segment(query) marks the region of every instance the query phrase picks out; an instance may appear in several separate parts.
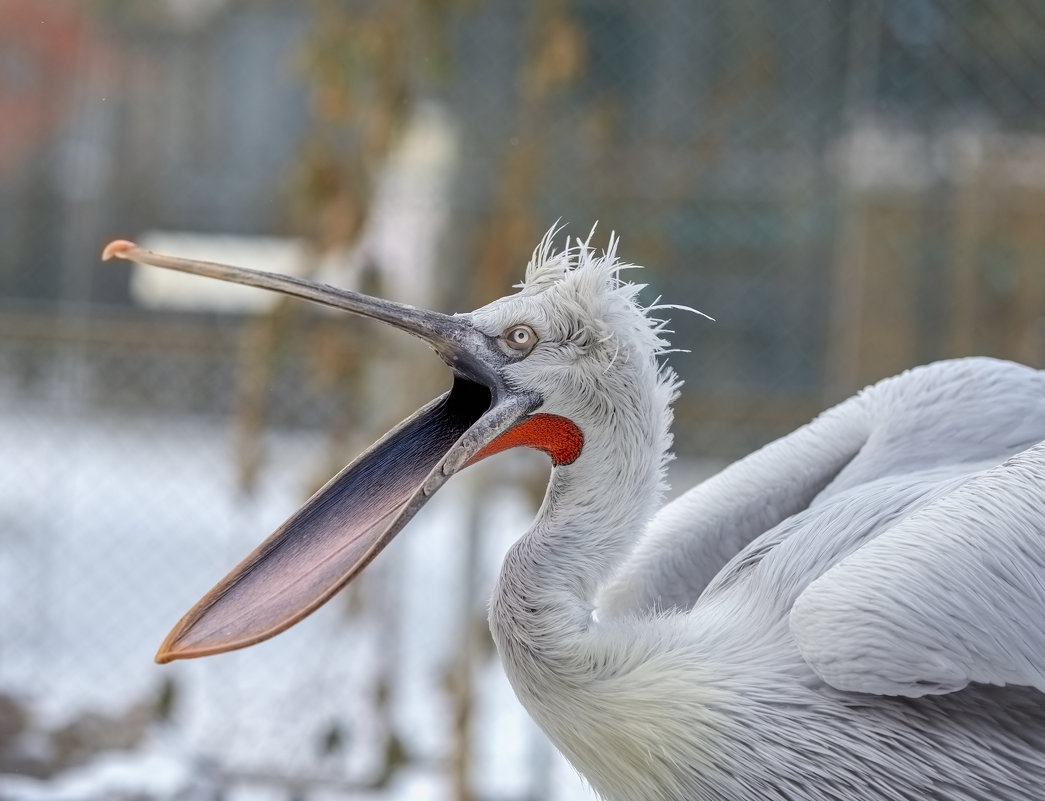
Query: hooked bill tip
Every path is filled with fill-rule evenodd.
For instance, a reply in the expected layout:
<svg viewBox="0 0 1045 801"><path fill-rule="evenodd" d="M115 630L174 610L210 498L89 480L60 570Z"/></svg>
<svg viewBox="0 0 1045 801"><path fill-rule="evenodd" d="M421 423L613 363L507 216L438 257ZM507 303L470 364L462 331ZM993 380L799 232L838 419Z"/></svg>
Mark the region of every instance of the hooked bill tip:
<svg viewBox="0 0 1045 801"><path fill-rule="evenodd" d="M136 244L130 241L121 239L117 239L112 241L106 245L102 252L101 257L103 261L107 261L113 258L127 258L127 251L137 248Z"/></svg>
<svg viewBox="0 0 1045 801"><path fill-rule="evenodd" d="M165 647L161 647L154 658L155 663L160 664L168 664L176 658L172 653L171 650Z"/></svg>

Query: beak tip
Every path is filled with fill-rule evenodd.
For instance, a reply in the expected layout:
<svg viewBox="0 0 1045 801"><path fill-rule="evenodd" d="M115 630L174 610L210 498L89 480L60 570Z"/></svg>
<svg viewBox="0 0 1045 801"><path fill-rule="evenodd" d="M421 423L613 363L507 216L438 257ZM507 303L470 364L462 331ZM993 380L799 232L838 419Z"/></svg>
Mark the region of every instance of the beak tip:
<svg viewBox="0 0 1045 801"><path fill-rule="evenodd" d="M162 647L156 654L154 658L155 663L160 664L167 664L177 658L167 649Z"/></svg>
<svg viewBox="0 0 1045 801"><path fill-rule="evenodd" d="M195 655L191 647L186 647L182 640L183 628L181 621L168 635L162 643L155 655L154 660L157 664L167 664L176 660L190 658Z"/></svg>
<svg viewBox="0 0 1045 801"><path fill-rule="evenodd" d="M163 642L156 653L154 659L157 664L166 664L171 662L184 656L184 649L180 648L174 638L174 631Z"/></svg>
<svg viewBox="0 0 1045 801"><path fill-rule="evenodd" d="M102 252L101 257L102 261L108 261L114 258L126 259L130 250L135 249L138 245L128 240L118 239L112 241L106 245Z"/></svg>

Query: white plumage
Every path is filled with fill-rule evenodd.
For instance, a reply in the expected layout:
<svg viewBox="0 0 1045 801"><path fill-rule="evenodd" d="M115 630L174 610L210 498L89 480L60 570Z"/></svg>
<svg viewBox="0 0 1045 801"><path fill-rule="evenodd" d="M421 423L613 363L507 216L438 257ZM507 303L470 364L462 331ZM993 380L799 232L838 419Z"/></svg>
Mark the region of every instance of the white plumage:
<svg viewBox="0 0 1045 801"><path fill-rule="evenodd" d="M667 405L677 387L673 374L656 364L660 327L633 304L633 289L614 280L612 251L600 259L583 247L555 255L540 253L521 293L473 313L476 325L490 333L514 318L530 320L549 349L518 364L514 379L546 392L543 410L569 417L586 433L584 452L574 464L555 469L539 518L508 555L491 603L490 623L509 676L522 702L561 750L606 799L978 799L1045 798L1045 659L1045 373L1002 361L971 359L934 364L879 383L719 474L654 513L669 441Z"/></svg>
<svg viewBox="0 0 1045 801"><path fill-rule="evenodd" d="M453 472L507 444L532 444L551 453L556 464L538 517L506 556L490 605L490 627L519 701L606 801L1028 801L1045 798L1045 372L983 357L936 363L880 382L661 507L676 377L662 362L665 327L635 301L638 288L620 281L615 239L601 257L585 242L555 253L550 233L538 247L519 293L452 318L295 280L149 254L128 243L111 244L106 253L283 291L389 322L429 341L456 373L454 389L413 416L338 475L197 605L174 630L158 656L163 661L242 647L279 632L315 608L359 571Z"/></svg>

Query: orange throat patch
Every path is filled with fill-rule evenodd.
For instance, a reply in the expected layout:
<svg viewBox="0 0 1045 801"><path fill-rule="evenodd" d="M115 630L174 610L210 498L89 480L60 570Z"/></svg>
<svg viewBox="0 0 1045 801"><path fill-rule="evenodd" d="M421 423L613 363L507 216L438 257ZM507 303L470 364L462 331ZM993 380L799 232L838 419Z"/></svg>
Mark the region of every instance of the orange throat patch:
<svg viewBox="0 0 1045 801"><path fill-rule="evenodd" d="M579 428L569 419L551 414L539 413L530 416L520 423L499 436L476 453L466 464L471 465L489 456L514 447L528 447L547 453L555 466L568 465L577 459L582 451L584 438Z"/></svg>

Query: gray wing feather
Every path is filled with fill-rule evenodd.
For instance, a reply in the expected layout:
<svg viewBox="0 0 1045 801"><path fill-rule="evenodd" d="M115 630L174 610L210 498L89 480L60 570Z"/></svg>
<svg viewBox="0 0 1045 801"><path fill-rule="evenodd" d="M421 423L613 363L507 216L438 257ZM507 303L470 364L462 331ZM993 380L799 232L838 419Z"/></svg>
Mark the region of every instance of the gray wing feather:
<svg viewBox="0 0 1045 801"><path fill-rule="evenodd" d="M972 682L1031 686L1045 691L1045 445L1044 441L979 474L887 530L816 579L799 595L790 614L790 627L803 657L826 682L842 690L914 697L957 690Z"/></svg>
<svg viewBox="0 0 1045 801"><path fill-rule="evenodd" d="M807 425L753 453L675 499L660 510L618 575L602 592L598 605L600 615L641 613L653 609L689 609L723 565L759 535L805 507L838 475L860 450L869 435L869 424L864 397L856 396L831 409Z"/></svg>

